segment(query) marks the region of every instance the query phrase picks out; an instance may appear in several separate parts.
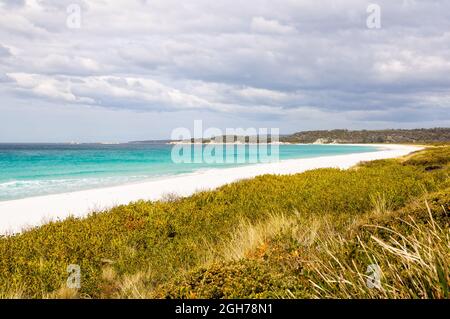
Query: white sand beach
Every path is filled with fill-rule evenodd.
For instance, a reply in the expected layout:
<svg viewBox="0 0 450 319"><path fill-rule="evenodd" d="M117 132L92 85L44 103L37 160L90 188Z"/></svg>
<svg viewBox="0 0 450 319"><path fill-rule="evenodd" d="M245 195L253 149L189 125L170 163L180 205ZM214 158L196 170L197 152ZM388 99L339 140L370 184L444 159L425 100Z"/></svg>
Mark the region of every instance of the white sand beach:
<svg viewBox="0 0 450 319"><path fill-rule="evenodd" d="M234 168L218 169L210 169L190 174L183 175L118 186L37 197L0 202L0 234L10 234L22 231L27 228L41 225L51 220L61 220L69 216L83 217L95 210L107 209L117 205L124 204L139 200L157 200L168 194L176 194L180 196L187 196L201 190L213 189L228 183L265 174L292 174L318 168L332 167L346 169L357 164L362 161L399 157L421 149L421 146L397 145L383 145L377 145L380 150L375 152L361 153L301 159L286 160L275 163L256 164Z"/></svg>

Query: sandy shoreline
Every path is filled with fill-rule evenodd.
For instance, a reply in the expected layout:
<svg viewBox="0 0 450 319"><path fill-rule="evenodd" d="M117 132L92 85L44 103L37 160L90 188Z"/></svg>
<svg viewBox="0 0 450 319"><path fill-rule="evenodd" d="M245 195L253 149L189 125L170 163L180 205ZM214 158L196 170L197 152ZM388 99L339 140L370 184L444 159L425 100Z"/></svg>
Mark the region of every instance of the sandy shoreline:
<svg viewBox="0 0 450 319"><path fill-rule="evenodd" d="M362 161L399 157L423 148L419 146L401 145L391 145L379 144L380 151L372 152L299 159L284 160L276 163L258 164L241 167L218 169L212 169L185 175L125 185L60 194L50 195L0 202L0 234L8 234L18 232L25 228L40 225L51 220L59 220L70 216L83 217L95 210L100 210L142 199L147 200L156 200L170 193L175 193L181 196L189 196L197 191L212 189L242 179L249 178L264 174L293 174L316 168L333 167L346 169Z"/></svg>

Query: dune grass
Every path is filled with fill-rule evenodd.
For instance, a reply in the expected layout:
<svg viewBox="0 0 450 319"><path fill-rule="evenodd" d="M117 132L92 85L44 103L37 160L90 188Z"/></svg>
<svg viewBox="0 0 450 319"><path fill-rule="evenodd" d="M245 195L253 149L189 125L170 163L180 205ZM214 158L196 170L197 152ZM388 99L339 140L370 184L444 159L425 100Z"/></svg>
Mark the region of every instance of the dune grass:
<svg viewBox="0 0 450 319"><path fill-rule="evenodd" d="M189 197L152 202L141 201L94 214L84 219L71 218L26 231L22 234L0 238L0 298L7 298L245 298L267 297L272 298L448 298L449 272L449 223L450 183L449 178L450 146L432 147L402 159L383 160L364 163L350 170L320 169L288 176L266 175L224 186L214 191L201 192ZM66 288L68 264L78 264L81 269L81 289ZM372 279L366 273L368 265L377 265L380 269L381 288L369 288L366 281Z"/></svg>

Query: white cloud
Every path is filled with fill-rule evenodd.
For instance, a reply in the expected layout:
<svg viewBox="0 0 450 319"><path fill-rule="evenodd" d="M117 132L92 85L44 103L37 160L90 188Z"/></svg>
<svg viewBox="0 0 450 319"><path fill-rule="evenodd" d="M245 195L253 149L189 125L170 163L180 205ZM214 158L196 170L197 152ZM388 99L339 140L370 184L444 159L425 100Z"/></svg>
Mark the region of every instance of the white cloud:
<svg viewBox="0 0 450 319"><path fill-rule="evenodd" d="M437 56L432 53L425 55L409 50L399 50L401 51L392 52L388 54L384 53L379 57L381 61L374 63L374 70L384 79L396 80L417 78L422 79L435 77L439 78L450 72L450 61L441 56Z"/></svg>
<svg viewBox="0 0 450 319"><path fill-rule="evenodd" d="M76 96L71 93L69 84L65 81L59 81L55 79L43 77L39 75L22 73L8 73L7 76L13 79L16 83L19 88L27 89L37 95L54 99L58 100L62 100L68 102L76 102L77 100Z"/></svg>
<svg viewBox="0 0 450 319"><path fill-rule="evenodd" d="M283 1L257 0L241 2L198 0L183 2L172 0L154 0L80 1L82 20L81 29L71 29L66 26L67 6L72 0L28 0L20 2L4 1L0 8L0 98L10 104L55 105L89 106L145 112L207 111L221 114L230 121L237 121L242 115L259 120L278 117L292 120L306 113L319 115L313 119L318 127L324 125L319 116L343 119L342 123L353 125L354 114L367 112L375 118L406 119L419 124L424 115L414 111L417 106L430 113L436 112L442 115L442 120L450 120L450 112L439 112L449 109L448 90L450 86L450 21L448 17L450 2L444 0L403 2L380 0L382 29L368 30L365 23L369 0ZM409 109L411 116L403 118L397 110ZM358 117L369 123L369 117Z"/></svg>
<svg viewBox="0 0 450 319"><path fill-rule="evenodd" d="M287 34L294 33L296 29L290 26L281 24L279 21L275 20L267 19L263 17L254 17L251 22L251 27L252 31L258 33L281 34Z"/></svg>

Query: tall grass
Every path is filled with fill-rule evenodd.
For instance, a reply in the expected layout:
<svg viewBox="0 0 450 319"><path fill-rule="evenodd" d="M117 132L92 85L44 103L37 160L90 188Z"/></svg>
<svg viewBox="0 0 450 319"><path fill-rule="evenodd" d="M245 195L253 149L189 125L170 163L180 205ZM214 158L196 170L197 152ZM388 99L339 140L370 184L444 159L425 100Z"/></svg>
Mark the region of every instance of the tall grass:
<svg viewBox="0 0 450 319"><path fill-rule="evenodd" d="M218 259L225 261L236 261L244 258L249 257L253 254L263 254L267 247L269 242L273 237L290 228L295 222L295 218L289 217L282 213L283 214L271 214L263 221L253 224L249 220L241 221L236 231L232 235L230 240L222 243L222 248L220 249Z"/></svg>
<svg viewBox="0 0 450 319"><path fill-rule="evenodd" d="M342 251L341 247L346 245L345 239L341 238L330 239L329 246L334 247L325 251L330 256L315 265L314 269L320 278L317 282L311 281L315 291L314 296L320 298L353 298L357 297L378 298L448 298L450 279L449 269L450 261L450 246L449 229L436 224L428 206L429 218L428 223L418 223L415 218L409 216L408 220L401 220L400 224L406 224L412 231L407 235L398 230L377 225L366 225L388 233L385 240L375 235L370 235L370 241L364 241L357 237L360 248L364 253L368 262L379 267L380 286L367 284L373 279L373 274L354 260L344 259L334 254Z"/></svg>

